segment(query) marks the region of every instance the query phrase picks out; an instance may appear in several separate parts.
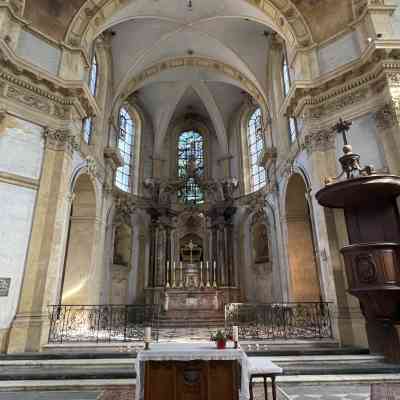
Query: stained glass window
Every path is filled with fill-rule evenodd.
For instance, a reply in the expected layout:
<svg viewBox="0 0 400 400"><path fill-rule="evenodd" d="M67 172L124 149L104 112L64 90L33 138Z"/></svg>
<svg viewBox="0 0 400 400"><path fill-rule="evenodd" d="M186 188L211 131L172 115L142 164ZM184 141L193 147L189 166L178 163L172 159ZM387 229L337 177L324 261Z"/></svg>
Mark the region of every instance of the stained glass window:
<svg viewBox="0 0 400 400"><path fill-rule="evenodd" d="M282 72L283 88L285 98L288 94L290 90L291 84L290 72L288 63L287 58L286 51L283 52Z"/></svg>
<svg viewBox="0 0 400 400"><path fill-rule="evenodd" d="M123 159L123 165L117 169L116 176L116 185L122 190L128 192L131 190L132 178L132 174L134 163L134 150L135 128L133 121L126 109L124 107L120 109L119 118L119 129L118 148Z"/></svg>
<svg viewBox="0 0 400 400"><path fill-rule="evenodd" d="M292 117L289 117L288 120L289 139L290 143L294 143L295 142L297 138L298 130L296 118Z"/></svg>
<svg viewBox="0 0 400 400"><path fill-rule="evenodd" d="M204 173L204 141L203 137L200 133L193 131L186 131L179 136L178 143L178 176L186 179L184 188L180 192L178 195L181 200L186 203L197 204L204 202L204 194L198 183L198 179L203 177Z"/></svg>
<svg viewBox="0 0 400 400"><path fill-rule="evenodd" d="M252 115L248 123L247 130L248 151L250 171L250 179L251 191L256 191L265 185L266 177L265 169L259 165L259 160L264 151L264 137L261 108L258 108Z"/></svg>
<svg viewBox="0 0 400 400"><path fill-rule="evenodd" d="M91 139L92 128L93 122L91 117L86 117L88 118L83 119L83 123L82 127L83 131L83 137L85 142L89 144L89 143Z"/></svg>

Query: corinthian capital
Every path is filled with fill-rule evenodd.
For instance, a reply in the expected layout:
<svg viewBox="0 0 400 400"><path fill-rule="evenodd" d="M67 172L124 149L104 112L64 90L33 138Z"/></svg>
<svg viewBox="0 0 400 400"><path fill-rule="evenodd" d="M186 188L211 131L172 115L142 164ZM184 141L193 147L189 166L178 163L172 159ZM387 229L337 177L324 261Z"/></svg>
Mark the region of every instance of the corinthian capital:
<svg viewBox="0 0 400 400"><path fill-rule="evenodd" d="M395 105L391 103L386 103L382 108L375 112L374 117L375 122L378 129L389 129L396 125L396 114Z"/></svg>
<svg viewBox="0 0 400 400"><path fill-rule="evenodd" d="M75 135L72 134L70 130L63 130L46 127L43 132L43 136L45 140L46 144L49 148L58 149L63 149L71 153L75 150L76 152L80 147Z"/></svg>

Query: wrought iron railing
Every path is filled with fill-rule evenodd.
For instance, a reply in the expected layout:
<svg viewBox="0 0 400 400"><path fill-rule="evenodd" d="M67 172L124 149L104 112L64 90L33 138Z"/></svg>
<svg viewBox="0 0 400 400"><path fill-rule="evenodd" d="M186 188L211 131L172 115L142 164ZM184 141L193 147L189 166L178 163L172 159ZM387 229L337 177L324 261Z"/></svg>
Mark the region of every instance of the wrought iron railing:
<svg viewBox="0 0 400 400"><path fill-rule="evenodd" d="M322 302L308 302L306 303L280 303L262 304L240 303L225 304L225 329L230 332L232 326L237 325L239 328L239 340L294 339L333 338L331 315L331 304Z"/></svg>
<svg viewBox="0 0 400 400"><path fill-rule="evenodd" d="M144 337L144 328L148 326L152 328L153 336L153 340L158 340L159 322L159 314L160 310L158 305L53 305L49 307L50 330L49 335L49 343L96 342L94 343L107 342L120 342L143 341Z"/></svg>

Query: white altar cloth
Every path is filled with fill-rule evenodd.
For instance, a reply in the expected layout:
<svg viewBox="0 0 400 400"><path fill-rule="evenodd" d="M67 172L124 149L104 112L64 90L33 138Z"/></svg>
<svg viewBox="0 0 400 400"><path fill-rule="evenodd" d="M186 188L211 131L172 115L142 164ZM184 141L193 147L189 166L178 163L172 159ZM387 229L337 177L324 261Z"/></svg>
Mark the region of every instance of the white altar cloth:
<svg viewBox="0 0 400 400"><path fill-rule="evenodd" d="M136 359L136 400L144 400L144 394L143 363L147 361L189 361L202 360L206 361L215 360L220 360L239 361L241 368L241 386L239 394L239 400L247 400L250 398L249 389L248 358L245 352L240 349L228 348L221 350L216 349L216 343L193 343L188 344L184 343L167 343L163 344L151 344L150 350L139 352Z"/></svg>

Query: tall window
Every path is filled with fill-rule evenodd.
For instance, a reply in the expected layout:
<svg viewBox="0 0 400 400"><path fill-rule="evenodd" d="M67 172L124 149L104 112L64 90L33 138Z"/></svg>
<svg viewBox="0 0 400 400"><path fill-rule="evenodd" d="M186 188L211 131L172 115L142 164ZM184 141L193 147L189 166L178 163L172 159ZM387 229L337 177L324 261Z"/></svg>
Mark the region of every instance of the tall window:
<svg viewBox="0 0 400 400"><path fill-rule="evenodd" d="M298 130L297 121L295 117L289 117L288 120L288 127L289 137L289 141L291 144L295 142L297 138L298 134Z"/></svg>
<svg viewBox="0 0 400 400"><path fill-rule="evenodd" d="M122 190L127 192L131 190L132 182L132 174L134 163L134 150L135 128L133 121L126 109L124 107L120 109L119 118L119 128L118 149L119 149L123 159L123 166L118 168L116 174L116 185Z"/></svg>
<svg viewBox="0 0 400 400"><path fill-rule="evenodd" d="M249 159L251 191L256 191L265 185L266 177L265 169L259 165L259 160L264 151L264 137L262 117L261 109L259 107L251 116L247 128L248 153Z"/></svg>
<svg viewBox="0 0 400 400"><path fill-rule="evenodd" d="M200 133L193 131L186 131L179 136L178 143L178 176L185 179L185 187L180 191L179 196L185 203L198 204L204 202L204 194L197 181L204 176L204 141L203 137Z"/></svg>
<svg viewBox="0 0 400 400"><path fill-rule="evenodd" d="M94 54L89 74L89 88L91 93L94 97L96 96L98 79L98 66L96 54ZM92 117L88 117L83 120L82 131L83 129L83 137L85 142L89 144L91 140L92 133L93 127L93 121Z"/></svg>
<svg viewBox="0 0 400 400"><path fill-rule="evenodd" d="M284 96L286 97L288 94L290 90L291 84L290 72L288 63L287 58L286 50L283 50L282 70L282 79Z"/></svg>

